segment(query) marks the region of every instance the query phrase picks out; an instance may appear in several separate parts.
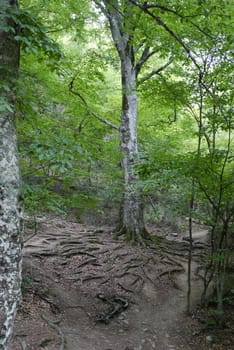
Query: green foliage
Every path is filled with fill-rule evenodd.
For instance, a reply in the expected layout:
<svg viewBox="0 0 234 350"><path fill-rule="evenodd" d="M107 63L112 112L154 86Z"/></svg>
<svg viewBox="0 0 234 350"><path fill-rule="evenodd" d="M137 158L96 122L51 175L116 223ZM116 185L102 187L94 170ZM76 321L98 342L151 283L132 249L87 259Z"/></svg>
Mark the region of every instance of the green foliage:
<svg viewBox="0 0 234 350"><path fill-rule="evenodd" d="M234 289L229 289L232 288L234 285L234 277L232 277L232 281L231 282L233 283L229 283L229 285L224 289L228 290L228 292L223 299L224 303L232 305L234 305Z"/></svg>
<svg viewBox="0 0 234 350"><path fill-rule="evenodd" d="M12 31L14 34L15 40L21 42L21 48L27 53L32 53L38 56L41 52L46 55L50 58L50 64L54 64L61 59L62 55L61 51L57 43L48 37L46 29L40 22L38 18L34 16L30 13L23 9L15 8L8 10L7 14L4 14L4 18L6 18L9 25L5 26L0 26L0 30L7 32ZM0 20L3 15L0 13Z"/></svg>
<svg viewBox="0 0 234 350"><path fill-rule="evenodd" d="M28 290L29 289L31 288L33 284L33 280L29 277L26 277L22 279L21 291L23 299L25 297L26 297Z"/></svg>
<svg viewBox="0 0 234 350"><path fill-rule="evenodd" d="M13 112L13 110L11 106L3 96L0 96L0 113L6 111ZM1 85L0 88L1 90Z"/></svg>
<svg viewBox="0 0 234 350"><path fill-rule="evenodd" d="M207 327L211 327L211 328L215 327L219 325L220 318L224 317L223 316L223 312L218 311L220 310L214 309L209 309L208 312L208 317L206 323Z"/></svg>
<svg viewBox="0 0 234 350"><path fill-rule="evenodd" d="M34 215L38 212L51 212L62 215L66 214L64 203L61 196L57 195L51 190L49 190L49 186L47 182L41 185L39 184L29 185L25 184L21 190L24 196L24 200L25 208L30 215Z"/></svg>
<svg viewBox="0 0 234 350"><path fill-rule="evenodd" d="M32 55L22 56L17 109L18 118L17 123L19 135L19 146L23 179L25 183L24 187L25 205L26 209L34 213L38 210L45 211L51 211L62 214L67 213L72 210L78 218L86 208L94 210L99 201L111 201L120 196L119 190L121 178L121 170L117 168L120 161L117 135L113 134L111 130L94 119L80 99L68 92L68 85L72 75L70 63L72 57L67 57L66 68L60 69L59 75L49 69L45 62L35 62ZM77 60L77 70L80 76L75 80L74 88L87 99L92 108L97 109L96 101L100 98L106 98L106 93L104 89L105 77L105 66L98 61L95 53L86 61L84 53L77 56L75 51L73 60ZM114 176L110 171L111 167L115 170ZM103 104L102 109L103 113L107 113ZM33 91L30 86L34 86Z"/></svg>

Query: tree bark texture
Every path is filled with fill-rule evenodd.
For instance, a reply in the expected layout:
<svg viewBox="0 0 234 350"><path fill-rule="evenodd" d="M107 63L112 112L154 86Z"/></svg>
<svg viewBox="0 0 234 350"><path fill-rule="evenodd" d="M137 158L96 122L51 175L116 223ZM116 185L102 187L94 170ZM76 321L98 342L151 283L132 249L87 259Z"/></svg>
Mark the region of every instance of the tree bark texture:
<svg viewBox="0 0 234 350"><path fill-rule="evenodd" d="M136 163L138 151L137 146L137 126L138 104L138 99L136 91L136 80L135 71L132 62L131 57L123 57L121 60L122 88L122 112L120 134L120 144L122 156L122 163L124 174L124 201L123 206L122 229L130 240L135 241L141 241L145 233L142 198L139 190L136 185L138 179L134 171L134 164Z"/></svg>
<svg viewBox="0 0 234 350"><path fill-rule="evenodd" d="M124 174L124 197L123 206L121 212L121 231L126 234L127 238L132 241L142 243L144 238L148 237L144 226L142 198L139 190L136 185L138 179L134 171L134 166L136 163L138 153L137 146L137 127L138 105L138 99L136 85L136 77L137 71L134 60L134 51L131 33L131 28L125 28L125 19L130 16L134 6L129 2L125 0L124 9L120 7L120 2L117 0L103 0L104 7L98 1L97 3L102 9L108 18L112 35L113 41L119 55L121 64L122 92L122 109L120 133L120 145L122 157L122 163Z"/></svg>
<svg viewBox="0 0 234 350"><path fill-rule="evenodd" d="M19 191L20 176L19 171L17 149L17 142L14 113L16 80L18 76L19 62L19 45L14 38L15 34L12 30L6 31L7 26L14 28L14 24L9 15L11 11L17 9L17 1L9 0L0 0L0 207L0 349L8 349L18 304L21 298L21 238L20 221L21 211Z"/></svg>

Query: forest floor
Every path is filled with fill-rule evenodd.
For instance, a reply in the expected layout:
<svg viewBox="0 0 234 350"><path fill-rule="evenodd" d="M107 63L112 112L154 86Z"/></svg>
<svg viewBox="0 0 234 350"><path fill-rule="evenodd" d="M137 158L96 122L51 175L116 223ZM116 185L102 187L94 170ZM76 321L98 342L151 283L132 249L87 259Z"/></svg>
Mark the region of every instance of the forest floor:
<svg viewBox="0 0 234 350"><path fill-rule="evenodd" d="M56 218L41 217L36 220L40 223L35 233L31 228L26 228L23 269L23 300L17 316L11 350L135 350L176 350L233 349L234 338L231 327L234 311L231 306L228 315L227 328L221 331L209 329L206 317L199 307L195 308L202 286L202 282L196 272L199 268L204 250L205 230L195 232L194 259L192 267L192 290L191 301L194 311L189 317L186 313L187 265L188 242L175 233L159 240L155 246L144 248L131 245L121 240L115 241L110 227L105 226L98 228ZM100 321L100 314L107 316L116 304L117 299L117 306L121 305L122 311L105 323ZM101 292L111 303L110 305L96 296ZM162 236L162 232L156 230L154 234Z"/></svg>

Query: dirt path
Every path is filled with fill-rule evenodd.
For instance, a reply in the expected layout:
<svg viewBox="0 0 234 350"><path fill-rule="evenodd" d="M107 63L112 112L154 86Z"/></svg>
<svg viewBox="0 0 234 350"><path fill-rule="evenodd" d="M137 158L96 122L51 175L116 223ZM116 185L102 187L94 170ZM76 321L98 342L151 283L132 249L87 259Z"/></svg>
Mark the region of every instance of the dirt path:
<svg viewBox="0 0 234 350"><path fill-rule="evenodd" d="M114 240L108 228L97 230L93 227L88 227L75 223L58 220L51 220L41 224L36 235L27 240L24 250L24 301L16 319L14 339L11 350L34 350L38 349L53 350L168 350L184 350L207 349L203 338L194 336L198 327L196 321L185 315L186 277L186 244L171 242L167 249L163 249L163 243L153 249L147 248L132 247L124 242ZM123 297L129 301L129 307L111 320L107 325L96 320L98 314L107 312L109 307L96 297L97 293L101 293L110 298L116 295ZM178 255L172 254L173 250L179 248ZM195 284L199 282L195 275L193 279ZM193 270L198 266L194 263Z"/></svg>

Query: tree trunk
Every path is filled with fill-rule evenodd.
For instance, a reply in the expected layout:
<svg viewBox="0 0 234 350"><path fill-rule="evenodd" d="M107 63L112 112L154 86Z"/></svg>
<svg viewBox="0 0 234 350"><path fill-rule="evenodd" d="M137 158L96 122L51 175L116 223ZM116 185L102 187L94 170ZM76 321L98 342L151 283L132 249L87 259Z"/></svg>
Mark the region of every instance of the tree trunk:
<svg viewBox="0 0 234 350"><path fill-rule="evenodd" d="M18 2L10 0L0 0L0 13L1 17L0 28L0 349L8 350L8 347L13 328L13 324L17 309L17 305L21 298L21 250L20 217L21 209L20 205L19 186L20 180L18 162L16 133L14 113L15 97L15 88L19 65L19 44L14 40L14 32L5 30L9 26L14 29L14 25L9 16L11 10L16 10Z"/></svg>
<svg viewBox="0 0 234 350"><path fill-rule="evenodd" d="M103 12L108 18L113 40L121 62L122 94L122 109L120 133L120 146L122 157L122 163L124 174L124 194L123 205L121 209L120 224L120 232L126 234L127 239L139 243L143 243L145 238L149 238L144 224L143 211L143 204L140 191L136 185L138 179L133 169L137 159L137 127L138 105L138 99L136 87L136 77L137 71L134 60L134 52L132 36L134 29L129 26L125 28L125 19L131 17L134 6L128 1L122 3L123 7L121 7L121 2L117 0L104 0L103 2L96 0L96 4L101 8Z"/></svg>
<svg viewBox="0 0 234 350"><path fill-rule="evenodd" d="M122 163L124 174L124 193L123 210L121 220L122 230L126 235L127 239L142 243L144 237L146 239L146 232L144 224L142 198L139 190L136 185L138 179L134 171L134 164L136 163L138 151L137 148L137 127L138 105L138 98L136 90L136 75L132 60L131 54L121 57L122 94L122 112L120 134L120 144L122 157Z"/></svg>

